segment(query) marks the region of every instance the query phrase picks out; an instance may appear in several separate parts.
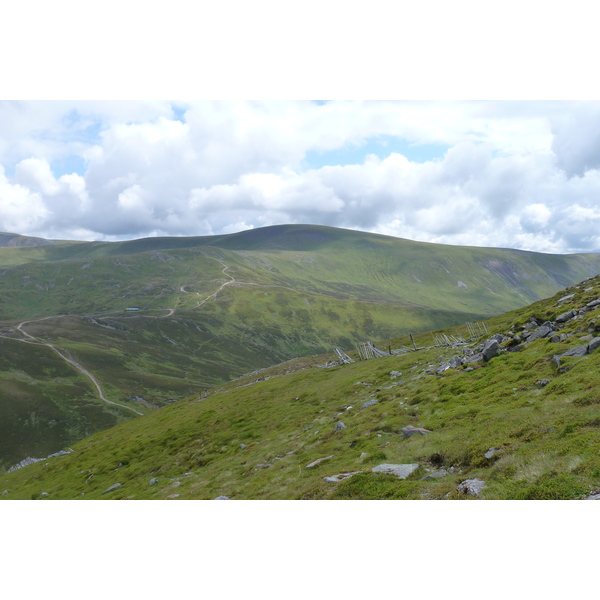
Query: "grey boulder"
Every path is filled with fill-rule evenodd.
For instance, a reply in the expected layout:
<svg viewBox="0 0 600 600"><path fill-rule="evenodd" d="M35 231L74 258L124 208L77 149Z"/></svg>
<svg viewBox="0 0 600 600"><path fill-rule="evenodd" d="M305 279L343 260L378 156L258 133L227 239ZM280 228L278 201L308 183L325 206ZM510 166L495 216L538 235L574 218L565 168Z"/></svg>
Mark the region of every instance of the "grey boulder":
<svg viewBox="0 0 600 600"><path fill-rule="evenodd" d="M405 479L420 467L418 464L389 464L385 463L372 468L371 471L374 473L381 473L390 474L400 479Z"/></svg>

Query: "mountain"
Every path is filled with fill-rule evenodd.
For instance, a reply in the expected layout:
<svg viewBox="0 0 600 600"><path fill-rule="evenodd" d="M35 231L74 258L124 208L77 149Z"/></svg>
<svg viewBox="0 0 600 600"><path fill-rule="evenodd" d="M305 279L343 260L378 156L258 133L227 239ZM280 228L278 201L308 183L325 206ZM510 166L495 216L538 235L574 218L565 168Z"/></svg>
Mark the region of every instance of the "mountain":
<svg viewBox="0 0 600 600"><path fill-rule="evenodd" d="M214 388L206 398L201 393L95 434L65 449L64 453L0 476L0 499L211 499L221 497L242 499L577 499L600 495L600 421L598 415L600 372L600 277L596 276L546 299L478 323L477 332L464 325L388 341L400 354L363 360L350 350L355 363L332 365L333 355L295 359Z"/></svg>
<svg viewBox="0 0 600 600"><path fill-rule="evenodd" d="M269 227L221 236L141 239L123 242L91 242L49 241L3 233L0 261L0 467L7 468L28 456L47 456L95 432L211 389L246 373L296 358L330 353L336 346L348 351L367 339L375 342L485 319L539 300L600 271L600 254L552 255L501 249L456 247L416 242L361 232L317 226L289 225Z"/></svg>

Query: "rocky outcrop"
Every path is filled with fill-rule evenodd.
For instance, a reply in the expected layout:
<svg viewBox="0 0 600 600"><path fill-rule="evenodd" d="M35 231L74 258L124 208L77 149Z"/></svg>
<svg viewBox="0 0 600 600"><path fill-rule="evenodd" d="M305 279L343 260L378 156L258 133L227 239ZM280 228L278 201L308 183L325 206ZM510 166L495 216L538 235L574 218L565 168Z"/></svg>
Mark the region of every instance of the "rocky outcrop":
<svg viewBox="0 0 600 600"><path fill-rule="evenodd" d="M66 451L62 450L43 458L38 458L28 457L24 459L20 462L6 471L9 473L30 465L50 458L62 456L70 454L73 451L71 450Z"/></svg>

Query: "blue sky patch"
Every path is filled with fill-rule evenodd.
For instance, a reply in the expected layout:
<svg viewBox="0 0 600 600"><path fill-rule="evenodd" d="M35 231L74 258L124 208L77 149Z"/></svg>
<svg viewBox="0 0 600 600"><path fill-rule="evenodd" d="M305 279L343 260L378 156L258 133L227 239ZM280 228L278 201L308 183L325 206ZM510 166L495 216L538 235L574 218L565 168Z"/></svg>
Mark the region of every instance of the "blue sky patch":
<svg viewBox="0 0 600 600"><path fill-rule="evenodd" d="M81 176L85 175L86 168L86 164L83 158L79 156L73 155L52 161L51 166L52 173L57 179L63 175L75 173Z"/></svg>
<svg viewBox="0 0 600 600"><path fill-rule="evenodd" d="M441 144L417 144L402 138L391 136L378 136L366 139L362 144L347 144L337 149L325 151L311 150L306 153L304 161L308 169L316 169L326 166L341 166L353 164L363 164L366 156L372 153L382 160L392 153L403 154L409 161L421 163L437 159L442 159L449 147Z"/></svg>

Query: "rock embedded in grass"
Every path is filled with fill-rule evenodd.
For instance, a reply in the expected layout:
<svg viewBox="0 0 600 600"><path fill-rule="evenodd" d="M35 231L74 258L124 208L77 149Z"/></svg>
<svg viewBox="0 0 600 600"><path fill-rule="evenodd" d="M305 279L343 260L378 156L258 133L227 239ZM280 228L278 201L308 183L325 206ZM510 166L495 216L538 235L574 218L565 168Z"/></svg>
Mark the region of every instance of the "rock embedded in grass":
<svg viewBox="0 0 600 600"><path fill-rule="evenodd" d="M374 405L377 404L377 400L375 399L370 399L361 406L361 409L364 409Z"/></svg>
<svg viewBox="0 0 600 600"><path fill-rule="evenodd" d="M339 431L347 428L347 427L342 421L338 421L335 426L334 429L334 431Z"/></svg>
<svg viewBox="0 0 600 600"><path fill-rule="evenodd" d="M477 479L469 479L464 481L459 485L457 489L459 492L474 496L479 496L480 492L485 488L485 482L481 480Z"/></svg>
<svg viewBox="0 0 600 600"><path fill-rule="evenodd" d="M104 494L109 493L115 491L121 487L122 487L122 484L120 483L115 483L104 491L101 493Z"/></svg>
<svg viewBox="0 0 600 600"><path fill-rule="evenodd" d="M309 464L304 468L308 469L313 468L319 464L323 462L327 461L333 458L334 456L335 455L331 455L329 456L317 459Z"/></svg>
<svg viewBox="0 0 600 600"><path fill-rule="evenodd" d="M385 463L372 468L371 471L374 473L379 473L390 474L400 479L405 479L419 468L419 464L414 463L412 464L389 464Z"/></svg>
<svg viewBox="0 0 600 600"><path fill-rule="evenodd" d="M416 427L409 425L401 429L404 439L408 438L415 434L424 435L432 431L422 428Z"/></svg>
<svg viewBox="0 0 600 600"><path fill-rule="evenodd" d="M356 474L364 472L362 471L357 471L355 472L349 472L339 473L339 474L327 477L324 477L324 480L328 483L336 483L342 481L351 477Z"/></svg>

